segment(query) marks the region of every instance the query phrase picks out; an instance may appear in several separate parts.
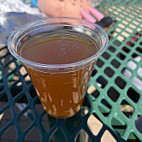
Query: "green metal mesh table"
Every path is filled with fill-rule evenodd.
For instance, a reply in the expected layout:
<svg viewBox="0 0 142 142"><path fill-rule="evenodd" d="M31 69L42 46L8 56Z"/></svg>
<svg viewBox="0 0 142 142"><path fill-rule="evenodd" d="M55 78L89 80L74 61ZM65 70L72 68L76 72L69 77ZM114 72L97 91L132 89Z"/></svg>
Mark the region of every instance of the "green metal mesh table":
<svg viewBox="0 0 142 142"><path fill-rule="evenodd" d="M93 88L92 92L86 95L81 111L74 117L67 119L55 119L48 115L43 109L33 87L29 77L24 68L20 63L9 54L7 47L3 46L0 47L0 141L5 142L15 141L18 142L36 142L40 141L44 142L48 141L51 142L62 141L71 142L76 141L87 142L85 141L93 142L130 141L135 141L137 142L142 141L142 123L137 124L138 120L142 118L142 73L141 75L142 69L142 0L104 0L102 4L97 8L107 16L109 15L113 18L114 22L109 29L105 29L109 36L110 42L106 51L99 59L96 66L95 66L89 83L88 88Z"/></svg>

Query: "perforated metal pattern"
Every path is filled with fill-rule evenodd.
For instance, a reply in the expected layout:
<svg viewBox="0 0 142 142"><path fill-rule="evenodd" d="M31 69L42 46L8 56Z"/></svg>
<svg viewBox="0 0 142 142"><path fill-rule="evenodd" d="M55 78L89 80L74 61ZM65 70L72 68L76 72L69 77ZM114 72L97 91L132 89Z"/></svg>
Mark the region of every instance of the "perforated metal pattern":
<svg viewBox="0 0 142 142"><path fill-rule="evenodd" d="M107 124L119 134L122 137L127 140L127 139L137 137L141 142L142 138L142 131L137 129L135 125L136 121L141 118L142 114L142 71L141 73L142 65L142 1L138 0L130 1L123 1L119 0L117 1L104 1L100 8L106 15L112 16L115 22L108 32L110 38L110 42L107 51L99 58L98 62L98 66L95 67L96 75L91 79L90 84L94 84L97 89L98 90L94 93L94 97L97 93L97 98L95 101L96 106L95 110L100 119L106 124ZM101 89L95 83L96 80L100 83L103 84Z"/></svg>
<svg viewBox="0 0 142 142"><path fill-rule="evenodd" d="M113 17L114 23L110 29L106 29L110 39L110 42L107 50L99 59L97 65L95 67L90 80L88 88L93 85L97 90L90 94L87 94L81 111L75 116L66 120L62 119L56 119L48 116L43 109L27 74L25 70L19 62L11 56L7 50L7 47L1 47L0 50L0 141L15 141L17 142L32 141L36 142L41 141L45 142L46 141L52 142L59 141L66 142L80 141L82 142L86 140L94 142L103 141L105 142L106 138L103 134L105 133L109 139L115 138L117 142L124 141L120 138L127 140L131 139L137 141L142 141L142 133L141 129L137 123L142 116L142 92L141 88L142 84L142 76L141 72L142 68L142 0L108 0L104 0L102 4L99 8L102 12ZM96 82L100 84L98 86Z"/></svg>

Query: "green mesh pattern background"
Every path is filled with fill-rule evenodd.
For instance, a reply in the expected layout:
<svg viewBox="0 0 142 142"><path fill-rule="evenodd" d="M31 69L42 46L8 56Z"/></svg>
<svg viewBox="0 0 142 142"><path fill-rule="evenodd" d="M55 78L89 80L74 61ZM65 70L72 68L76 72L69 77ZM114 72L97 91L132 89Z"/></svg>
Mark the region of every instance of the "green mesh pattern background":
<svg viewBox="0 0 142 142"><path fill-rule="evenodd" d="M5 142L15 141L18 142L37 142L41 141L44 142L48 141L51 142L62 141L71 142L76 141L87 142L94 142L105 141L109 138L110 141L135 141L137 142L142 141L142 131L135 124L142 116L142 91L140 86L142 86L142 74L140 73L142 69L142 0L104 0L99 9L108 16L112 16L114 22L110 29L105 29L109 35L110 41L108 48L104 54L99 59L92 74L88 87L97 88L91 94L87 94L81 111L74 117L67 119L56 119L49 116L43 109L32 85L29 77L24 68L20 63L9 54L7 47L1 46L0 49L0 141ZM107 134L107 137L103 134Z"/></svg>

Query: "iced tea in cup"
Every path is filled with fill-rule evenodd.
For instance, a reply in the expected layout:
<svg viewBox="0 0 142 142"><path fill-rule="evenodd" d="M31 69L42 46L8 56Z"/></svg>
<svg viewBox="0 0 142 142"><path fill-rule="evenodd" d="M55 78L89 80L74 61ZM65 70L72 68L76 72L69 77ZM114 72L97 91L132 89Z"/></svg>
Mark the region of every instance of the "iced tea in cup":
<svg viewBox="0 0 142 142"><path fill-rule="evenodd" d="M47 113L54 117L59 118L65 118L70 117L74 115L80 110L86 93L87 87L88 82L93 68L96 63L98 57L103 53L106 48L108 42L108 38L105 32L102 28L97 25L91 23L84 20L72 18L63 18L52 18L41 20L35 21L27 24L17 29L9 38L8 42L8 46L9 50L13 56L22 62L26 69L29 75L38 95L43 106Z"/></svg>

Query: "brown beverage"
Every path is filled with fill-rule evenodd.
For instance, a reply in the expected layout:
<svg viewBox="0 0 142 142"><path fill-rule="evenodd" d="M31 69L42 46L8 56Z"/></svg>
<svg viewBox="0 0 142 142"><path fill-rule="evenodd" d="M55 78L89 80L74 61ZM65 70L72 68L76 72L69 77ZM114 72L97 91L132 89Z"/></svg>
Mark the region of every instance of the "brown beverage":
<svg viewBox="0 0 142 142"><path fill-rule="evenodd" d="M95 62L83 65L77 68L72 71L68 71L60 70L53 71L47 70L49 71L34 68L27 66L25 66L31 78L33 84L43 105L45 110L51 115L60 118L64 118L72 116L77 113L80 109L83 102L91 72L94 66ZM51 33L45 33L38 35L33 36L33 37L28 39L26 42L21 45L19 52L20 56L30 61L36 62L38 63L51 65L68 64L75 63L90 57L94 55L99 50L97 45L93 39L85 34L81 34L77 32L69 30L64 30L63 32L59 30L60 31L55 31Z"/></svg>

